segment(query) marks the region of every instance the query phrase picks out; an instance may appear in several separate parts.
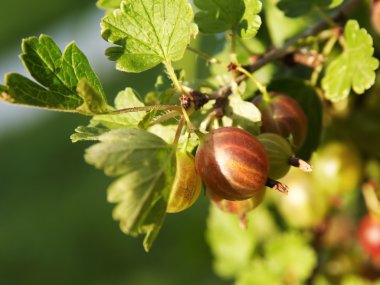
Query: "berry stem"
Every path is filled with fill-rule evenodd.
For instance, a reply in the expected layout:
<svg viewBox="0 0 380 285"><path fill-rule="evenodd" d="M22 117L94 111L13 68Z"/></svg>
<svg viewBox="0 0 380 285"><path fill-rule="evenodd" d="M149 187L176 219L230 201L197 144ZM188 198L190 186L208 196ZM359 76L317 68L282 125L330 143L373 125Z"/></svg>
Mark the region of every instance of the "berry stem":
<svg viewBox="0 0 380 285"><path fill-rule="evenodd" d="M289 190L288 191L288 186L278 181L274 180L270 178L268 178L266 182L266 186L270 188L274 189L284 194L287 194Z"/></svg>
<svg viewBox="0 0 380 285"><path fill-rule="evenodd" d="M288 161L290 165L298 168L305 172L311 172L312 170L312 168L310 164L303 160L293 156L288 159Z"/></svg>
<svg viewBox="0 0 380 285"><path fill-rule="evenodd" d="M259 90L262 94L263 95L263 99L265 102L269 102L270 101L270 97L267 91L266 86L259 81L253 74L249 72L245 69L238 65L237 70L245 75L253 81L255 81L254 82Z"/></svg>

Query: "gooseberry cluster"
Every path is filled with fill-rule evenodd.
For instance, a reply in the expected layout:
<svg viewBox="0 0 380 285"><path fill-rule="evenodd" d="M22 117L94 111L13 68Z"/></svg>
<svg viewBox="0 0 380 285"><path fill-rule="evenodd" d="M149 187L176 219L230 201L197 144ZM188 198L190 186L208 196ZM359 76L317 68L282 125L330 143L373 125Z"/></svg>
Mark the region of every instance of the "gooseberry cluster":
<svg viewBox="0 0 380 285"><path fill-rule="evenodd" d="M288 193L288 187L277 180L286 175L292 165L307 172L311 171L311 166L306 162L294 156L293 152L301 147L305 140L307 132L307 119L303 110L297 101L287 95L275 93L270 93L269 97L264 99L260 94L252 101L259 109L262 115L261 134L257 137L245 130L237 127L221 127L212 130L200 138L201 142L196 152L195 159L195 168L193 159L188 159L189 153L185 162L177 157L177 173L171 196L169 201L168 212L175 212L183 210L192 205L199 194L201 186L199 180L204 182L209 199L222 211L238 215L244 221L245 214L258 206L264 199L266 187L273 188L283 193Z"/></svg>

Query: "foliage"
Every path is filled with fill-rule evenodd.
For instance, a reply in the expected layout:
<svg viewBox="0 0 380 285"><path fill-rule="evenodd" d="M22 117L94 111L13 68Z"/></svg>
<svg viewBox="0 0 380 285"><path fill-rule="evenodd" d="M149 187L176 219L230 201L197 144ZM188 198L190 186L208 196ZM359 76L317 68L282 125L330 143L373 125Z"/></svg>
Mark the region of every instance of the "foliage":
<svg viewBox="0 0 380 285"><path fill-rule="evenodd" d="M373 180L372 197L378 198L379 176L359 167L371 163L379 164L378 150L363 151L367 142L363 142L363 129L360 123L365 121L375 147L380 141L377 112L379 87L375 85L379 62L376 56L375 43L364 21L349 19L343 26L336 20L348 12L354 1L330 0L301 1L297 0L266 1L252 0L194 0L194 7L187 0L121 0L98 0L97 7L107 10L101 22L101 37L112 45L105 52L109 59L116 62L116 70L139 74L162 63L164 70L146 96L127 86L116 95L113 107L108 104L103 88L85 56L73 42L62 52L51 37L44 35L23 39L21 60L35 81L16 73L9 73L0 87L0 99L6 102L53 110L73 112L92 117L88 125L77 127L71 141L96 141L85 151L85 161L115 179L108 188L107 201L114 204L113 216L124 233L132 236L145 235L144 248L149 251L167 216L167 205L176 172L176 151L195 152L205 133L220 127L232 126L242 128L257 136L264 130L265 114L250 101L260 94L264 105L270 102L269 90L294 98L306 114L308 131L305 142L287 162L293 166L304 167L311 158L316 167L315 174L283 177L294 189L288 197L279 197L280 193L270 193L258 210L237 216L222 212L212 205L207 222L207 239L215 259L214 266L216 273L223 278L235 279L236 284L329 284L369 284L354 266L337 273L330 271L325 257L355 259L360 250L348 229L344 239L334 232L335 243L327 238L338 210L349 212L364 205L356 191L366 176ZM191 52L207 63L203 79L186 76L187 65L175 64L184 70L175 70L173 63L180 61ZM337 150L333 152L339 157L332 161L333 154L322 160L323 151L317 149L324 144L327 149L332 140L344 141L346 145L357 142L350 152L357 154L354 162ZM212 55L194 47L204 41L219 43ZM285 185L266 176L267 184L279 190L286 189ZM279 120L285 120L285 127L292 127L290 116L283 118L272 118L279 130ZM293 147L294 132L283 138ZM268 65L264 81L258 70ZM371 256L373 267L380 266L380 261ZM347 180L342 164L352 172ZM363 95L364 99L357 98L351 91ZM308 23L315 23L314 27L306 30ZM264 25L260 13L266 14ZM356 166L349 169L350 160ZM288 41L296 32L302 32ZM273 15L280 15L278 22ZM225 40L218 39L222 33ZM360 258L361 266L366 263Z"/></svg>

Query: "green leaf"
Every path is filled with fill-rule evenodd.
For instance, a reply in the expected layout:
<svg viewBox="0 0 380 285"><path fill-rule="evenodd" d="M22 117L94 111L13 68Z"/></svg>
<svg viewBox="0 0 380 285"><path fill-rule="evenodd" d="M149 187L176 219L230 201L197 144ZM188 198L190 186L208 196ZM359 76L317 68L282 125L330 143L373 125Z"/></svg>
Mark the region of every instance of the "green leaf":
<svg viewBox="0 0 380 285"><path fill-rule="evenodd" d="M207 239L214 257L214 268L219 275L223 277L233 277L239 273L244 267L248 265L256 244L256 240L253 227L254 221L251 213L247 215L249 222L247 230L241 228L238 216L222 212L213 205L210 209L210 213L207 222Z"/></svg>
<svg viewBox="0 0 380 285"><path fill-rule="evenodd" d="M341 284L342 285L380 285L380 280L376 281L369 281L362 278L358 276L346 276Z"/></svg>
<svg viewBox="0 0 380 285"><path fill-rule="evenodd" d="M254 134L258 134L260 129L261 121L261 114L257 107L253 104L251 102L245 101L237 94L232 94L228 97L229 103L229 107L226 112L226 115L232 119L233 123L232 125L240 127Z"/></svg>
<svg viewBox="0 0 380 285"><path fill-rule="evenodd" d="M152 68L162 62L178 61L182 58L187 46L190 42L191 37L197 33L197 28L193 21L193 12L189 3L185 0L143 0L139 1L129 0L122 1L120 9L114 10L112 14L105 17L101 20L102 35L104 39L119 46L107 49L106 53L111 60L117 60L116 68L122 71L131 72L141 72L146 70Z"/></svg>
<svg viewBox="0 0 380 285"><path fill-rule="evenodd" d="M76 109L81 113L88 114L90 115L93 114L97 114L106 112L110 110L108 106L104 96L99 93L91 86L86 78L81 78L78 83L77 88L78 95L83 99L83 104Z"/></svg>
<svg viewBox="0 0 380 285"><path fill-rule="evenodd" d="M113 212L114 219L119 220L122 231L129 235L135 236L141 234L146 234L144 245L148 251L164 220L167 198L170 190L173 177L172 168L172 148L160 138L146 131L139 129L123 129L119 130L113 130L98 137L101 142L87 149L85 156L86 161L98 168L103 169L106 174L112 176L122 176L109 186L107 194L107 198L109 202L117 204Z"/></svg>
<svg viewBox="0 0 380 285"><path fill-rule="evenodd" d="M122 0L98 0L96 4L98 8L105 9L115 9L119 8Z"/></svg>
<svg viewBox="0 0 380 285"><path fill-rule="evenodd" d="M330 100L335 102L344 99L349 95L351 88L358 94L362 94L374 84L375 80L375 71L379 65L379 61L375 58L373 56L374 51L372 38L364 28L360 28L358 22L355 20L351 20L346 23L344 34L345 45L343 53L330 63L327 69L325 76L322 81L322 86L325 92L325 97Z"/></svg>
<svg viewBox="0 0 380 285"><path fill-rule="evenodd" d="M69 44L65 49L63 55L55 42L49 37L45 35L41 35L38 39L35 37L24 39L22 45L23 53L20 57L29 72L32 76L39 84L21 75L12 73L5 76L6 89L4 85L0 98L11 103L27 105L43 108L66 111L81 112L82 110L77 110L83 103L82 96L77 93L78 82L85 77L87 83L96 94L96 98L90 98L91 94L85 96L87 102L96 102L102 106L106 106L106 99L101 84L90 66L87 59L84 55L74 43ZM85 110L85 115L89 110Z"/></svg>
<svg viewBox="0 0 380 285"><path fill-rule="evenodd" d="M254 284L267 285L281 285L285 284L281 281L281 277L274 273L269 263L264 259L254 259L251 263L245 270L241 272L237 278L235 285L250 285Z"/></svg>
<svg viewBox="0 0 380 285"><path fill-rule="evenodd" d="M283 11L286 16L289 17L298 17L308 13L309 12L314 8L318 7L323 8L333 8L338 6L344 1L342 0L307 0L309 1L301 0L280 0L277 5L278 8Z"/></svg>
<svg viewBox="0 0 380 285"><path fill-rule="evenodd" d="M94 116L90 123L93 125L98 125L100 124L110 129L128 128L133 127L137 127L144 117L146 113L145 111L140 111L136 112L129 112L112 115L100 115ZM145 106L142 102L140 95L136 91L131 88L127 88L124 90L119 92L115 99L115 108L118 110L126 108L141 107Z"/></svg>
<svg viewBox="0 0 380 285"><path fill-rule="evenodd" d="M308 120L308 132L304 144L301 149L297 152L297 156L305 160L309 160L313 151L316 150L319 144L322 130L322 105L318 96L314 88L307 82L297 78L280 78L272 81L268 87L268 90L283 93L295 99L300 104L306 115Z"/></svg>
<svg viewBox="0 0 380 285"><path fill-rule="evenodd" d="M75 133L71 135L70 140L74 143L80 141L91 141L98 140L100 135L101 135L109 131L109 129L101 126L79 126L75 129Z"/></svg>
<svg viewBox="0 0 380 285"><path fill-rule="evenodd" d="M228 30L234 30L241 38L250 38L256 35L257 32L261 25L261 17L258 15L261 10L262 4L260 0L195 0L194 3L201 11L198 12L195 17L195 21L199 26L201 32L206 33L217 33L224 32Z"/></svg>
<svg viewBox="0 0 380 285"><path fill-rule="evenodd" d="M301 283L309 277L316 265L317 259L316 254L307 242L307 240L301 234L293 233L288 233L276 236L267 242L264 246L265 255L269 265L276 274L287 280L293 280L292 284L296 284Z"/></svg>

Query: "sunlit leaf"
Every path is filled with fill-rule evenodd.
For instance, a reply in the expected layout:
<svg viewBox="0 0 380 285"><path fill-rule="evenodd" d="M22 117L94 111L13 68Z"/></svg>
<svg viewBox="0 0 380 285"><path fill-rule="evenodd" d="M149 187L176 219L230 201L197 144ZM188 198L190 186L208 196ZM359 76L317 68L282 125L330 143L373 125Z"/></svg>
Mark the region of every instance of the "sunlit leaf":
<svg viewBox="0 0 380 285"><path fill-rule="evenodd" d="M158 137L144 130L131 128L111 131L100 136L99 138L100 142L92 146L86 150L85 158L87 162L104 171L109 176L121 176L109 186L107 194L108 201L116 204L113 214L114 219L119 220L122 231L129 235L135 236L141 234L147 234L143 245L148 252L161 226L164 219L167 199L173 178L172 167L172 148L168 144Z"/></svg>
<svg viewBox="0 0 380 285"><path fill-rule="evenodd" d="M332 101L338 101L344 99L349 95L351 88L358 94L362 94L374 84L376 75L375 72L379 65L379 61L375 58L373 56L374 51L372 38L364 28L360 28L358 22L355 20L349 20L345 26L344 35L345 45L343 53L330 63L327 69L326 74L322 81L322 86L325 92L325 97Z"/></svg>
<svg viewBox="0 0 380 285"><path fill-rule="evenodd" d="M114 10L112 14L108 15L102 19L101 24L103 38L111 43L118 45L110 48L105 52L111 60L115 60L117 69L128 72L140 72L152 68L162 62L176 61L182 58L191 37L197 33L197 28L193 21L193 12L189 3L185 0L143 0L139 1L129 0L122 1L120 9Z"/></svg>

